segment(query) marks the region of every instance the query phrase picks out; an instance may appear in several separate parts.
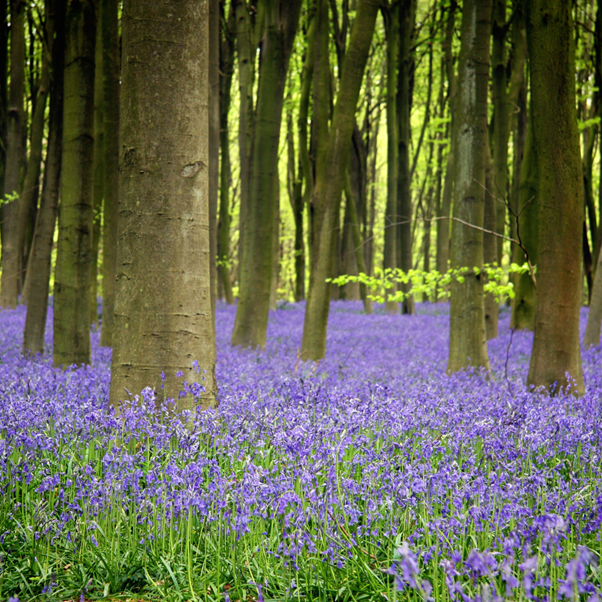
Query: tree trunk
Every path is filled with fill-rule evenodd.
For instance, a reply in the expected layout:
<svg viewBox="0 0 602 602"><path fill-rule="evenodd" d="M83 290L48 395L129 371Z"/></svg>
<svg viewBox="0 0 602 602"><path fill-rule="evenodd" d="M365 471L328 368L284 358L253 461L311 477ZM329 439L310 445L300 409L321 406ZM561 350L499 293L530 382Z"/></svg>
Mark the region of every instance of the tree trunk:
<svg viewBox="0 0 602 602"><path fill-rule="evenodd" d="M583 208L583 178L580 154L576 112L575 87L575 68L571 6L561 0L531 0L527 5L527 28L531 75L533 138L537 151L539 174L537 304L536 309L534 342L527 384L555 391L571 386L571 391L578 394L584 392L579 335L579 312L580 308Z"/></svg>
<svg viewBox="0 0 602 602"><path fill-rule="evenodd" d="M538 197L539 177L538 172L537 149L534 143L532 127L532 119L529 119L524 154L521 162L518 205L518 213L519 217L516 234L518 239L527 252L525 257L525 251L518 246L514 244L512 261L518 264L523 264L528 260L533 266L538 264ZM515 282L515 296L512 302L511 328L518 329L533 330L535 322L536 294L535 285L530 274L519 274Z"/></svg>
<svg viewBox="0 0 602 602"><path fill-rule="evenodd" d="M304 239L303 216L304 205L303 192L303 182L301 174L301 170L296 171L296 160L295 153L292 112L289 111L287 115L287 179L289 199L293 213L295 231L294 248L295 278L295 292L294 290L295 301L298 302L305 298L305 262Z"/></svg>
<svg viewBox="0 0 602 602"><path fill-rule="evenodd" d="M92 254L93 202L93 144L96 12L94 0L68 0L66 19L66 48L65 55L62 166L59 214L59 230L54 291L54 366L90 364L90 275Z"/></svg>
<svg viewBox="0 0 602 602"><path fill-rule="evenodd" d="M450 127L450 147L446 165L443 192L440 210L437 216L440 218L437 223L437 235L436 268L438 272L443 273L447 272L449 266L450 240L451 223L448 219L451 215L454 183L454 169L455 157L454 148L456 144L457 136L456 126L457 122L456 113L457 77L454 70L452 47L454 32L455 12L457 8L456 2L452 0L449 7L446 22L444 49L444 60L448 83L450 115L451 122Z"/></svg>
<svg viewBox="0 0 602 602"><path fill-rule="evenodd" d="M386 115L387 121L387 198L385 212L384 234L383 271L394 270L397 266L396 234L398 218L397 214L398 148L398 141L399 133L397 123L397 76L399 45L399 11L393 8L386 12L387 52L386 57L387 67ZM387 314L397 314L399 303L385 299L385 310Z"/></svg>
<svg viewBox="0 0 602 602"><path fill-rule="evenodd" d="M103 65L103 53L101 33L101 23L103 8L101 1L96 1L97 15L97 20L95 54L94 108L94 150L93 207L92 254L90 276L90 325L98 327L98 265L100 245L100 240L102 233L102 213L104 190L105 169L104 160L105 133L104 116L105 111L104 102L104 83L105 71Z"/></svg>
<svg viewBox="0 0 602 602"><path fill-rule="evenodd" d="M22 234L19 230L19 204L18 195L20 191L22 156L24 151L23 140L26 123L24 112L25 72L25 45L24 24L26 3L22 0L10 0L11 33L10 50L10 72L11 78L7 118L7 137L6 166L4 186L4 198L15 198L3 206L2 255L1 265L2 271L0 286L0 307L16 308L18 299L20 269L20 254Z"/></svg>
<svg viewBox="0 0 602 602"><path fill-rule="evenodd" d="M102 274L103 292L102 319L100 342L102 346L112 346L114 326L117 234L117 211L119 195L119 114L120 79L121 74L118 13L119 2L115 0L100 0L100 25L103 57L102 62L103 72L104 141L103 216L102 244L103 252Z"/></svg>
<svg viewBox="0 0 602 602"><path fill-rule="evenodd" d="M28 288L27 292L28 302L24 333L23 352L31 354L43 353L48 301L51 260L54 233L58 208L62 152L63 90L63 76L65 53L65 18L66 0L55 0L51 18L55 21L56 36L52 48L52 77L50 97L48 142L41 198L28 266Z"/></svg>
<svg viewBox="0 0 602 602"><path fill-rule="evenodd" d="M598 259L598 263L596 267L590 304L583 346L587 349L592 346L598 346L600 343L600 336L602 324L602 271L601 267L602 261L602 253L600 253Z"/></svg>
<svg viewBox="0 0 602 602"><path fill-rule="evenodd" d="M218 195L220 178L219 165L220 133L220 76L219 72L220 48L220 0L209 0L209 6L209 145L209 215L211 302L212 312L214 322L217 296L218 276L217 267L218 245L218 229L217 225L218 215Z"/></svg>
<svg viewBox="0 0 602 602"><path fill-rule="evenodd" d="M469 269L464 282L452 281L451 288L450 333L450 345L447 372L452 373L471 366L489 369L485 332L483 282L482 272L476 273L472 268L483 268L483 232L476 228L482 227L484 214L485 152L487 141L487 99L490 51L489 41L491 30L491 0L465 0L463 4L461 47L459 67L458 114L455 166L456 175L454 217L476 227L470 227L454 220L452 226L451 267L457 269L464 267Z"/></svg>
<svg viewBox="0 0 602 602"><path fill-rule="evenodd" d="M4 182L6 171L6 155L7 133L8 109L8 72L7 74L9 47L8 41L9 35L8 10L8 2L4 0L0 4L0 191L4 192ZM3 246L4 225L3 206L0 204L0 239Z"/></svg>
<svg viewBox="0 0 602 602"><path fill-rule="evenodd" d="M121 400L139 393L145 387L154 388L158 401L174 398L177 410L194 410L196 406L192 393L181 395L184 380L191 386L199 382L205 388L201 398L203 408L215 402L215 341L210 299L208 176L209 125L208 104L208 47L209 29L208 4L190 0L167 4L125 0L123 12L123 54L121 116L120 195L118 230L116 298L110 404L118 408Z"/></svg>
<svg viewBox="0 0 602 602"><path fill-rule="evenodd" d="M363 75L371 43L379 2L372 0L359 0L344 65L324 159L317 164L316 183L313 194L313 205L315 213L315 230L313 238L312 265L309 294L305 314L302 345L302 358L316 361L324 357L326 345L326 334L330 295L330 284L325 280L333 274L335 243L333 232L338 221L339 207L344 184L345 170L348 164L351 138L355 121L355 112Z"/></svg>
<svg viewBox="0 0 602 602"><path fill-rule="evenodd" d="M220 98L219 102L220 128L219 132L221 153L220 176L219 217L217 236L218 277L221 289L228 304L234 304L234 298L232 288L230 270L230 231L231 219L229 207L229 196L231 184L231 170L228 116L231 102L231 88L234 66L234 33L236 9L237 4L234 0L231 4L227 24L223 29L223 35L220 41Z"/></svg>
<svg viewBox="0 0 602 602"><path fill-rule="evenodd" d="M397 111L397 122L399 133L398 143L397 206L396 250L397 254L397 266L407 273L413 267L412 254L412 218L413 214L411 192L410 148L411 134L411 124L410 119L412 100L413 59L411 44L414 32L415 12L415 0L401 0L399 7L400 36L398 62ZM415 314L414 297L406 297L402 304L402 314ZM407 290L409 285L402 285L402 290Z"/></svg>
<svg viewBox="0 0 602 602"><path fill-rule="evenodd" d="M39 184L43 151L45 117L47 101L50 87L50 66L52 43L54 35L54 25L53 18L49 15L51 8L48 1L45 8L47 15L46 32L45 39L49 41L49 47L43 49L42 68L31 125L30 150L27 163L26 173L19 205L18 222L17 229L20 234L19 248L24 250L21 266L20 282L25 282L27 278L27 272L26 268L30 250L26 233L30 218L37 208L37 202L39 194ZM22 293L22 302L28 303L27 288L24 283Z"/></svg>
<svg viewBox="0 0 602 602"><path fill-rule="evenodd" d="M497 231L497 219L498 215L497 208L498 203L495 197L494 168L488 143L486 145L485 185L484 206L484 218L483 223L484 229L493 232ZM498 337L498 325L499 309L498 302L493 294L486 294L484 300L484 312L486 339L490 340ZM483 259L486 264L494 264L498 262L498 245L496 236L488 233L483 233Z"/></svg>
<svg viewBox="0 0 602 602"><path fill-rule="evenodd" d="M272 274L272 259L274 228L275 196L275 181L278 176L278 157L280 130L285 86L289 60L299 19L301 0L269 0L266 4L266 28L261 48L260 71L254 127L248 203L241 226L239 266L240 282L239 297L231 344L252 347L261 347L265 345Z"/></svg>
<svg viewBox="0 0 602 602"><path fill-rule="evenodd" d="M506 0L494 0L492 27L492 45L491 54L493 121L492 152L493 165L492 178L493 189L492 193L495 198L497 221L496 232L504 235L506 216L508 212L506 204L508 197L508 143L510 131L510 110L508 94L508 89L506 41ZM503 239L496 236L497 254L497 262L501 266L503 247Z"/></svg>

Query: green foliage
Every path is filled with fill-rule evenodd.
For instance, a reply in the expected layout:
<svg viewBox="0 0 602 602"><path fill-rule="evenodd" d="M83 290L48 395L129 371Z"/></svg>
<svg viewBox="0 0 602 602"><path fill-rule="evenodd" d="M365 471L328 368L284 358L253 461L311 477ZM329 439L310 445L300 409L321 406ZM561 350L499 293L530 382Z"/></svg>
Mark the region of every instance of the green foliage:
<svg viewBox="0 0 602 602"><path fill-rule="evenodd" d="M484 275L484 292L493 295L498 302L504 297L514 298L513 285L509 278L509 274L525 274L530 272L530 267L528 263L521 265L513 263L505 267L495 264L486 264L482 267L450 269L443 274L435 270L427 272L420 269L413 269L406 272L399 269L377 269L374 277L361 273L357 275L343 275L327 280L340 287L351 282L358 282L365 285L371 292L369 298L378 303L383 303L386 299L393 302L400 302L410 296L421 296L431 299L450 298L450 285L453 279L460 283L464 283L467 275ZM404 285L405 290L396 290L398 284Z"/></svg>
<svg viewBox="0 0 602 602"><path fill-rule="evenodd" d="M20 195L17 191L8 194L4 196L0 197L0 206L3 206L8 204L19 199Z"/></svg>

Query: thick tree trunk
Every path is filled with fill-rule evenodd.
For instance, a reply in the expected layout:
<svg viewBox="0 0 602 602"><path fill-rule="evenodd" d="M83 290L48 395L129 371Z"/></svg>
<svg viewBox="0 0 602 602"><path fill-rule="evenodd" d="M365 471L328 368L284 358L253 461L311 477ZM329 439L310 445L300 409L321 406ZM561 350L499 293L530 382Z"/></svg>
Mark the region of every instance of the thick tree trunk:
<svg viewBox="0 0 602 602"><path fill-rule="evenodd" d="M9 46L8 41L9 33L8 14L8 2L3 0L0 4L0 191L4 192L4 181L6 170L6 154L7 132L8 106L8 99L7 95L8 87L8 72L7 74ZM3 207L0 205L0 238L1 240L4 232L4 226Z"/></svg>
<svg viewBox="0 0 602 602"><path fill-rule="evenodd" d="M309 294L305 314L302 345L302 358L316 361L324 357L326 345L326 335L330 295L330 284L325 280L333 274L335 245L334 231L337 224L341 197L344 185L345 171L348 165L351 137L355 121L355 112L363 75L371 43L379 2L372 0L359 0L344 65L324 159L317 164L316 183L313 195L313 205L315 213L315 230L313 238L312 265Z"/></svg>
<svg viewBox="0 0 602 602"><path fill-rule="evenodd" d="M538 264L538 192L539 180L537 154L537 149L534 143L532 128L532 120L529 119L524 155L521 163L520 174L518 205L518 213L519 217L516 235L527 253L519 246L514 245L512 261L521 265L528 260L533 266ZM515 282L515 296L512 302L511 328L518 329L533 330L535 322L536 294L535 286L531 274L519 274Z"/></svg>
<svg viewBox="0 0 602 602"><path fill-rule="evenodd" d="M126 0L123 9L123 55L121 107L120 201L118 227L117 274L110 402L114 407L147 387L154 388L158 401L175 397L177 410L195 410L195 402L191 394L180 395L184 380L190 385L199 382L205 389L201 401L204 408L215 402L215 341L210 299L208 177L208 92L208 4L190 0L168 4Z"/></svg>
<svg viewBox="0 0 602 602"><path fill-rule="evenodd" d="M52 49L52 79L50 97L48 142L41 198L28 266L28 288L27 292L28 302L24 333L23 352L31 354L43 353L48 301L52 247L58 207L62 153L63 89L63 76L65 53L65 18L66 0L55 0L54 5L53 18L55 23L56 37Z"/></svg>
<svg viewBox="0 0 602 602"><path fill-rule="evenodd" d="M102 49L103 54L102 67L104 72L103 83L104 131L103 160L104 168L103 191L103 219L102 242L103 255L102 272L103 294L102 317L100 344L104 346L112 346L114 327L117 234L117 212L119 193L119 109L120 75L121 71L118 22L118 12L119 2L115 0L100 0L100 21Z"/></svg>
<svg viewBox="0 0 602 602"><path fill-rule="evenodd" d="M233 345L260 347L265 345L272 275L275 199L275 181L278 176L278 153L284 93L289 61L300 14L301 0L269 0L266 4L266 27L261 49L260 70L254 128L248 203L241 226L239 265L240 282L239 295L235 322L231 340Z"/></svg>
<svg viewBox="0 0 602 602"><path fill-rule="evenodd" d="M571 5L561 0L531 0L527 5L527 27L531 74L533 137L537 150L539 181L537 299L534 342L527 384L555 391L569 386L577 394L584 392L579 335L579 314L582 271L583 177L580 155L575 98L575 69Z"/></svg>
<svg viewBox="0 0 602 602"><path fill-rule="evenodd" d="M90 364L90 275L92 254L93 202L93 140L96 15L94 0L69 0L67 7L64 88L64 105L61 185L59 215L59 230L54 291L54 366Z"/></svg>
<svg viewBox="0 0 602 602"><path fill-rule="evenodd" d="M464 282L452 281L451 288L450 333L450 345L447 372L452 373L471 366L489 369L485 332L483 282L482 273L475 273L472 268L483 268L483 233L479 228L483 226L484 208L485 162L487 139L487 99L490 51L489 41L491 30L491 0L465 0L463 4L461 47L459 67L458 114L455 166L456 175L454 217L476 227L470 227L454 220L452 226L451 267L455 269L465 267L471 270L466 276Z"/></svg>
<svg viewBox="0 0 602 602"><path fill-rule="evenodd" d="M0 307L15 308L18 300L20 269L20 254L22 234L19 230L19 203L18 195L20 190L22 159L24 148L24 129L26 125L24 110L25 72L25 45L24 24L26 3L22 0L11 0L10 5L11 30L10 71L11 78L7 118L7 136L6 167L4 185L4 198L18 197L3 206L2 255L1 263L2 271L0 286Z"/></svg>

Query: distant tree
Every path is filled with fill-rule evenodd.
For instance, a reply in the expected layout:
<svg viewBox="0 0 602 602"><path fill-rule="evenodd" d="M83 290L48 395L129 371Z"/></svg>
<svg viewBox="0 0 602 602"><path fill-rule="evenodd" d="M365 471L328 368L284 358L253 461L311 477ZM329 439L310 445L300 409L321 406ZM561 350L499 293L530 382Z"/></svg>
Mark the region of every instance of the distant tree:
<svg viewBox="0 0 602 602"><path fill-rule="evenodd" d="M324 357L326 344L326 334L330 297L330 284L326 282L327 278L333 276L335 247L335 229L338 222L341 197L344 188L345 174L349 159L351 137L355 122L355 113L363 75L372 39L377 14L380 2L373 0L359 0L348 47L343 65L343 71L327 141L323 153L323 159L316 162L316 178L312 198L314 217L312 239L310 286L306 308L301 352L303 359L318 360Z"/></svg>
<svg viewBox="0 0 602 602"><path fill-rule="evenodd" d="M459 65L456 143L455 148L455 200L453 212L451 247L451 267L455 269L465 267L471 270L466 274L464 282L452 281L451 288L450 333L450 346L447 370L451 373L471 366L489 369L489 361L487 353L484 314L483 275L480 270L483 264L483 234L481 230L484 216L485 176L487 137L487 104L492 4L490 0L464 0L462 12L461 47Z"/></svg>
<svg viewBox="0 0 602 602"><path fill-rule="evenodd" d="M118 14L119 0L99 0L99 21L103 77L99 79L102 83L103 122L104 131L103 158L104 174L102 184L102 254L103 258L102 269L103 304L100 344L104 346L112 346L114 318L117 237L117 213L119 190L119 97L121 66L120 61L120 48Z"/></svg>
<svg viewBox="0 0 602 602"><path fill-rule="evenodd" d="M302 0L264 0L265 20L265 30L261 41L260 68L257 97L253 119L251 144L246 157L241 156L241 161L250 161L248 177L248 191L247 206L241 209L241 248L239 261L240 287L235 323L232 335L232 344L253 347L265 345L273 270L276 200L278 196L278 156L281 120L287 71L300 14Z"/></svg>
<svg viewBox="0 0 602 602"><path fill-rule="evenodd" d="M531 385L557 391L574 381L573 392L583 393L583 381L579 335L579 312L581 297L582 265L582 245L584 210L583 177L576 112L575 67L571 5L563 0L530 0L527 4L527 27L532 100L533 142L536 148L539 177L538 188L538 238L537 295L533 349L527 382Z"/></svg>
<svg viewBox="0 0 602 602"><path fill-rule="evenodd" d="M24 133L26 126L26 118L24 110L25 78L25 37L24 28L26 4L25 0L11 0L10 5L10 86L7 116L7 142L4 187L4 198L9 201L3 208L2 249L2 273L0 285L0 307L16 308L19 290L19 281L21 272L20 253L23 234L19 227L19 195L21 191L21 166L22 162Z"/></svg>
<svg viewBox="0 0 602 602"><path fill-rule="evenodd" d="M67 367L72 364L88 364L90 360L90 281L92 254L93 203L93 143L96 9L94 0L68 0L66 17L66 39L64 85L64 109L58 243L54 289L54 365Z"/></svg>
<svg viewBox="0 0 602 602"><path fill-rule="evenodd" d="M123 56L120 128L120 204L118 225L117 274L110 403L115 407L147 386L155 389L158 399L175 398L179 409L193 408L192 395L179 396L183 379L191 384L201 382L206 390L203 396L203 407L214 404L215 342L210 298L208 178L208 35L208 3L189 0L173 3L149 3L143 0L126 0L123 9Z"/></svg>
<svg viewBox="0 0 602 602"><path fill-rule="evenodd" d="M50 95L48 139L41 197L27 271L28 301L23 344L24 353L43 353L47 313L51 267L52 250L59 199L60 178L62 158L63 91L63 76L65 53L65 20L66 0L55 0L50 4L48 18L54 21L55 38L48 50L52 55L52 75Z"/></svg>

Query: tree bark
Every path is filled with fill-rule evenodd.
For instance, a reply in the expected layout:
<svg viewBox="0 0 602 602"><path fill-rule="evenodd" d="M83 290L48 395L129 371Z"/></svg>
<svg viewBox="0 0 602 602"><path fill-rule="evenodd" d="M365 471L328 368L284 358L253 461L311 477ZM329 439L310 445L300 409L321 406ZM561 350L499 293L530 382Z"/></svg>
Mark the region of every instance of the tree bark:
<svg viewBox="0 0 602 602"><path fill-rule="evenodd" d="M219 219L218 223L217 240L218 274L220 287L228 304L234 304L234 298L232 288L230 270L230 233L231 219L229 205L229 196L231 184L231 171L228 117L231 101L231 87L234 68L234 32L237 1L232 1L226 26L222 28L223 33L220 40L220 99L219 103L220 125L219 133L221 154L220 173Z"/></svg>
<svg viewBox="0 0 602 602"><path fill-rule="evenodd" d="M53 18L50 14L52 9L48 1L45 8L47 14L45 39L48 40L48 47L43 48L42 67L31 124L30 150L27 162L26 173L19 205L18 221L17 228L19 235L18 247L23 250L22 256L21 271L18 282L23 282L22 297L22 302L27 304L29 300L27 292L28 288L26 284L27 276L26 267L30 250L26 233L31 216L35 214L39 192L39 184L43 151L45 117L47 101L50 87L50 67L52 47L52 40L54 36L54 23Z"/></svg>
<svg viewBox="0 0 602 602"><path fill-rule="evenodd" d="M10 72L11 78L7 118L7 136L6 167L4 185L4 198L16 196L20 191L24 130L26 123L24 111L25 75L25 43L24 24L26 3L22 0L11 0L10 5L11 30L10 55ZM20 254L22 234L19 230L19 201L18 197L3 206L2 255L2 273L0 283L0 307L15 308L18 300L20 269Z"/></svg>
<svg viewBox="0 0 602 602"><path fill-rule="evenodd" d="M121 64L120 57L118 12L119 4L118 0L100 0L100 22L102 49L103 87L104 129L103 160L104 168L103 191L103 218L102 241L103 256L102 271L103 297L100 345L112 347L114 327L117 233L117 213L119 193L119 106Z"/></svg>
<svg viewBox="0 0 602 602"><path fill-rule="evenodd" d="M482 227L484 214L485 152L487 141L487 99L490 51L491 15L491 0L465 0L463 4L461 47L459 66L458 113L455 166L456 175L454 217L477 227ZM464 282L452 281L451 288L450 333L450 345L447 372L451 373L470 367L480 367L489 370L485 331L484 312L483 277L481 272L477 273L472 268L483 268L483 232L454 220L452 226L451 267L457 269L464 267L469 269Z"/></svg>
<svg viewBox="0 0 602 602"><path fill-rule="evenodd" d="M62 153L63 87L63 76L65 53L65 20L66 0L54 0L54 9L51 17L55 24L56 36L52 46L52 76L50 96L48 141L42 191L28 266L28 302L23 341L23 353L30 354L43 353L47 313L52 247L58 207Z"/></svg>
<svg viewBox="0 0 602 602"><path fill-rule="evenodd" d="M211 306L209 262L208 152L209 148L208 79L208 4L190 0L168 4L126 0L123 9L123 51L120 154L120 203L119 207L115 315L110 403L119 408L120 401L139 393L145 387L154 388L158 401L174 398L177 410L195 410L195 401L192 393L181 395L183 381L203 384L201 406L206 407L215 403L215 341Z"/></svg>
<svg viewBox="0 0 602 602"><path fill-rule="evenodd" d="M66 367L73 364L90 364L90 275L92 255L93 200L93 143L96 12L94 0L68 0L66 19L66 40L64 86L64 104L61 184L59 214L59 230L54 291L54 365Z"/></svg>
<svg viewBox="0 0 602 602"><path fill-rule="evenodd" d="M442 200L437 216L444 219L439 219L437 223L437 235L436 268L442 274L447 272L449 265L451 223L447 218L451 215L454 183L454 169L455 157L454 148L457 140L456 127L457 120L456 115L457 78L454 67L452 47L454 32L455 12L458 4L452 0L449 7L446 21L444 49L444 61L448 84L448 92L450 112L450 146L446 164Z"/></svg>
<svg viewBox="0 0 602 602"><path fill-rule="evenodd" d="M412 219L413 215L411 192L410 150L411 134L411 110L412 100L413 59L411 44L414 32L415 14L416 9L415 0L401 0L399 4L400 41L398 58L397 113L397 123L399 131L398 145L397 202L397 221L396 236L397 266L407 273L413 267L412 254ZM414 297L406 297L402 304L402 314L415 314ZM408 285L402 285L402 290L408 290Z"/></svg>
<svg viewBox="0 0 602 602"><path fill-rule="evenodd" d="M539 180L537 154L537 149L534 143L532 127L532 119L529 119L524 154L521 162L518 205L518 212L519 217L516 234L527 253L515 244L513 251L513 263L522 264L528 260L533 266L538 264L538 194ZM535 322L536 290L531 274L519 274L515 282L515 296L512 302L511 328L518 329L533 330Z"/></svg>
<svg viewBox="0 0 602 602"><path fill-rule="evenodd" d="M240 282L239 297L231 344L249 347L261 347L265 345L272 275L275 199L275 187L278 176L278 155L284 92L289 61L299 19L301 0L266 0L266 28L261 47L260 70L254 126L248 204L241 227L239 266Z"/></svg>
<svg viewBox="0 0 602 602"><path fill-rule="evenodd" d="M484 229L496 233L498 224L497 221L498 214L497 209L497 202L495 198L494 169L491 155L488 143L486 146L485 184L484 205L484 218L483 223ZM498 328L499 306L495 296L491 294L486 294L484 298L484 312L486 339L490 340L498 337ZM483 257L484 263L492 265L498 262L498 251L497 238L494 234L483 233Z"/></svg>
<svg viewBox="0 0 602 602"><path fill-rule="evenodd" d="M219 72L220 38L220 12L219 8L220 0L209 0L209 86L210 90L209 97L209 217L210 251L211 306L214 322L217 296L218 278L217 266L218 246L218 197L220 177L219 166L220 132L220 76Z"/></svg>
<svg viewBox="0 0 602 602"><path fill-rule="evenodd" d="M531 0L527 5L527 29L531 77L533 137L537 151L539 175L537 303L536 308L534 341L527 384L555 392L570 386L573 393L583 393L583 381L579 335L579 317L581 284L582 232L584 214L583 197L583 180L577 123L575 91L575 68L571 6L561 0Z"/></svg>
<svg viewBox="0 0 602 602"><path fill-rule="evenodd" d="M394 270L397 266L396 234L398 218L397 214L398 146L397 105L396 101L398 80L397 75L399 47L399 11L390 9L385 14L385 19L387 38L386 56L387 72L386 110L387 126L387 196L385 212L383 264L383 271ZM398 303L385 299L385 310L387 314L396 314L398 310Z"/></svg>
<svg viewBox="0 0 602 602"><path fill-rule="evenodd" d="M324 160L317 164L316 183L313 194L313 203L315 214L314 248L312 252L312 267L309 292L305 315L301 353L303 358L316 361L324 357L326 345L326 334L330 295L330 285L325 279L333 275L335 238L333 234L338 218L341 196L344 186L345 170L348 164L351 138L355 121L355 112L363 75L372 39L379 2L372 0L359 0L348 49L346 54Z"/></svg>

